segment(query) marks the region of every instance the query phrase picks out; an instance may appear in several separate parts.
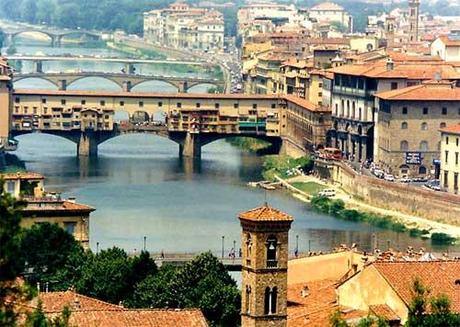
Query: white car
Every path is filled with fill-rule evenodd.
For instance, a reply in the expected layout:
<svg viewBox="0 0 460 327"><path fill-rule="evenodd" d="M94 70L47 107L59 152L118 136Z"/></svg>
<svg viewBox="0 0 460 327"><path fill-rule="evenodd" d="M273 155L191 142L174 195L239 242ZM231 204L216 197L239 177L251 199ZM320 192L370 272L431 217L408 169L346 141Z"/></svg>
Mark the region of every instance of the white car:
<svg viewBox="0 0 460 327"><path fill-rule="evenodd" d="M331 189L326 189L321 191L317 194L320 196L329 197L334 197L336 194L335 190Z"/></svg>
<svg viewBox="0 0 460 327"><path fill-rule="evenodd" d="M384 177L385 180L388 181L394 182L395 181L395 177L393 175L389 174L385 174Z"/></svg>

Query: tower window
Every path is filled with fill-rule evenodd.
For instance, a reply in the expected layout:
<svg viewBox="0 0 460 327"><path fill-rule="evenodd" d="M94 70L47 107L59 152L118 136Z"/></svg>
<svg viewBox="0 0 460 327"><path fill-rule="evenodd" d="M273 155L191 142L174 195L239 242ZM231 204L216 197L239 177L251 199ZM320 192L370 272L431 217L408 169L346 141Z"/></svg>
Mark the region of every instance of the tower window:
<svg viewBox="0 0 460 327"><path fill-rule="evenodd" d="M272 236L268 236L270 237L267 240L267 268L272 268L277 267L277 241L276 237Z"/></svg>
<svg viewBox="0 0 460 327"><path fill-rule="evenodd" d="M250 235L248 232L246 240L246 263L247 265L251 265L252 247L252 240Z"/></svg>
<svg viewBox="0 0 460 327"><path fill-rule="evenodd" d="M264 306L264 313L265 315L276 314L277 310L277 287L273 287L272 289L268 287L265 289Z"/></svg>
<svg viewBox="0 0 460 327"><path fill-rule="evenodd" d="M250 314L251 310L251 288L250 286L246 286L246 295L245 293L246 299L246 313L249 314Z"/></svg>

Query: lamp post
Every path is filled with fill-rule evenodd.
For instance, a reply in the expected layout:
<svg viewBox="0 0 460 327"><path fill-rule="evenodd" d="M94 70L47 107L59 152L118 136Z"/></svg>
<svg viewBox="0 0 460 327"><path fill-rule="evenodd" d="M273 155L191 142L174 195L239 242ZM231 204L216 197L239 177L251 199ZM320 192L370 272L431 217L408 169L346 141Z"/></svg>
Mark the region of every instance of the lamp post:
<svg viewBox="0 0 460 327"><path fill-rule="evenodd" d="M145 236L144 235L143 242L144 240L143 245L143 250L146 251L146 241L147 237Z"/></svg>
<svg viewBox="0 0 460 327"><path fill-rule="evenodd" d="M308 251L311 252L311 239L309 239L308 242Z"/></svg>
<svg viewBox="0 0 460 327"><path fill-rule="evenodd" d="M96 255L98 253L99 249L99 242L97 242L96 245Z"/></svg>
<svg viewBox="0 0 460 327"><path fill-rule="evenodd" d="M223 260L224 257L224 242L225 236L222 236L222 245L221 254Z"/></svg>
<svg viewBox="0 0 460 327"><path fill-rule="evenodd" d="M295 253L295 257L298 257L299 247L299 235L296 235L296 242Z"/></svg>

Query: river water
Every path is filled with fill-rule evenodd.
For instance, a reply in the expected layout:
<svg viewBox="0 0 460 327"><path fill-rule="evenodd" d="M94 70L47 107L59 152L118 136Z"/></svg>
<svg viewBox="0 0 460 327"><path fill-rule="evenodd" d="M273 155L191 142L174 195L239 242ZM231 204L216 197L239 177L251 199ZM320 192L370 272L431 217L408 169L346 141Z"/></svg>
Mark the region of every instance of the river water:
<svg viewBox="0 0 460 327"><path fill-rule="evenodd" d="M412 238L405 234L380 230L365 224L346 222L312 211L303 203L296 200L283 191L266 192L247 187L246 182L260 179L263 158L242 151L223 141L214 142L204 147L201 162L181 161L178 156L178 147L174 142L152 135L124 135L100 144L98 159L76 159L76 146L67 140L47 135L35 134L18 137L19 147L15 154L28 170L39 172L47 176L46 186L49 191L61 192L66 196L75 196L77 201L94 206L97 210L92 214L90 224L90 242L92 250L118 246L130 252L142 250L144 237L148 251L171 253L194 253L209 250L220 256L223 236L225 256L234 245L239 249L240 227L237 217L238 213L261 205L265 202L290 214L295 218L290 234L290 249L294 252L297 238L299 251L327 251L341 243L358 243L361 248L369 250L373 245L373 234L377 235L377 246L384 248L389 245L403 250L408 246L432 248L430 242ZM49 54L66 53L79 54L121 55L112 50L78 47L68 48L52 48L44 44L38 45L23 44L17 46L19 54ZM109 81L86 79L73 88L94 90L101 89L118 90ZM36 88L55 87L38 80L24 80L15 84L15 88ZM170 86L159 83L143 85L142 91L175 92ZM54 63L50 70L61 71L76 68L65 63ZM108 65L107 70L119 68ZM443 251L447 248L435 248L436 251ZM459 249L450 246L450 251ZM204 92L206 88L194 90ZM146 67L151 71L156 67ZM82 62L80 67L87 68Z"/></svg>

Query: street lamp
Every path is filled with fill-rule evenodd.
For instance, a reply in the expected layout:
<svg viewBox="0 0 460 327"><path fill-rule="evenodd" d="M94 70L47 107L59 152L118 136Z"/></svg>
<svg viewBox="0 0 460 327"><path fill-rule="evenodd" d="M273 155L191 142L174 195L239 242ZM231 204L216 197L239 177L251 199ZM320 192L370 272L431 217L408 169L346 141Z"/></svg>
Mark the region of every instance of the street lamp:
<svg viewBox="0 0 460 327"><path fill-rule="evenodd" d="M144 240L143 250L146 251L146 238L148 237L144 236L143 240Z"/></svg>
<svg viewBox="0 0 460 327"><path fill-rule="evenodd" d="M308 251L311 252L311 239L309 239L308 242Z"/></svg>
<svg viewBox="0 0 460 327"><path fill-rule="evenodd" d="M97 242L96 245L96 255L98 253L99 249L99 242Z"/></svg>
<svg viewBox="0 0 460 327"><path fill-rule="evenodd" d="M222 260L224 257L224 242L225 236L222 236L222 254L221 252L222 256Z"/></svg>
<svg viewBox="0 0 460 327"><path fill-rule="evenodd" d="M296 235L296 242L295 253L295 257L299 256L298 255L299 249L299 235Z"/></svg>

